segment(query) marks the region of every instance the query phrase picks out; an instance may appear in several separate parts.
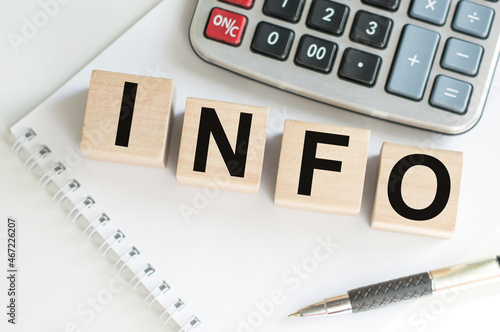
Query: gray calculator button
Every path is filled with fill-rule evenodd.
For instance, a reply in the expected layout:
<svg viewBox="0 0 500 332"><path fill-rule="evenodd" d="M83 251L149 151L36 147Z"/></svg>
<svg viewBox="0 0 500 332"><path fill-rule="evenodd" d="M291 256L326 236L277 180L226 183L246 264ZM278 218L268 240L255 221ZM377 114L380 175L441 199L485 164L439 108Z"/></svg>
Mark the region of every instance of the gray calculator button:
<svg viewBox="0 0 500 332"><path fill-rule="evenodd" d="M450 38L447 42L441 64L443 68L447 69L467 75L473 76L477 75L479 68L483 52L482 46L461 40L454 38Z"/></svg>
<svg viewBox="0 0 500 332"><path fill-rule="evenodd" d="M441 75L436 78L430 99L430 105L447 110L455 113L462 114L466 112L471 93L472 93L472 85L468 83L445 76Z"/></svg>
<svg viewBox="0 0 500 332"><path fill-rule="evenodd" d="M414 0L411 8L409 14L411 17L417 19L437 25L442 25L445 23L451 2L451 0Z"/></svg>
<svg viewBox="0 0 500 332"><path fill-rule="evenodd" d="M404 29L393 64L386 88L388 92L416 100L422 99L426 84L440 38L439 34L433 31L411 25L407 25Z"/></svg>
<svg viewBox="0 0 500 332"><path fill-rule="evenodd" d="M485 38L488 36L494 16L494 10L488 7L467 1L461 1L458 6L452 25L452 28L457 31L481 38Z"/></svg>

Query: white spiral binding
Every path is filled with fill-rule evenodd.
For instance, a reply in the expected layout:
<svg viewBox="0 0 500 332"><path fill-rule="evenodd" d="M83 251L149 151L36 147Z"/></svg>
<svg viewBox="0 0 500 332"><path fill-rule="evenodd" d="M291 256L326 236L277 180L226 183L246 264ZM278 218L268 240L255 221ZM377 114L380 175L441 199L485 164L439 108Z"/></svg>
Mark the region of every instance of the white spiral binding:
<svg viewBox="0 0 500 332"><path fill-rule="evenodd" d="M131 247L114 265L114 268L119 270L117 271L120 275L124 268L128 266L128 263L132 262L133 260L137 258L140 253L135 247Z"/></svg>
<svg viewBox="0 0 500 332"><path fill-rule="evenodd" d="M167 324L174 314L179 311L185 307L185 303L179 298L173 302L162 314L160 317L160 321L167 313L168 315L168 316L166 320L165 319L164 324Z"/></svg>
<svg viewBox="0 0 500 332"><path fill-rule="evenodd" d="M180 332L186 332L190 331L195 328L199 325L201 324L201 322L196 316L192 316L188 322L184 325L183 325L179 331Z"/></svg>
<svg viewBox="0 0 500 332"><path fill-rule="evenodd" d="M45 158L51 153L50 149L47 146L43 145L37 150L25 161L25 165L27 166L29 171L33 170L35 166L37 166L39 162Z"/></svg>
<svg viewBox="0 0 500 332"><path fill-rule="evenodd" d="M114 245L121 242L125 237L125 236L119 229L117 230L116 230L114 234L110 236L107 240L102 243L98 250L99 251L103 250L103 256L107 256L105 255L111 250Z"/></svg>
<svg viewBox="0 0 500 332"><path fill-rule="evenodd" d="M152 299L149 304L149 308L150 307L156 302L158 298L167 292L170 288L170 287L165 281L161 281L159 285L154 288L145 299L144 302L146 302L150 300L151 297Z"/></svg>
<svg viewBox="0 0 500 332"><path fill-rule="evenodd" d="M55 165L40 178L39 183L41 183L43 188L45 188L52 180L54 176L59 175L66 169L64 165L62 163L58 162Z"/></svg>
<svg viewBox="0 0 500 332"><path fill-rule="evenodd" d="M107 224L107 223L110 219L109 218L105 213L101 213L101 215L99 216L91 223L86 227L83 233L87 234L90 229L92 229L92 232L88 235L87 239L91 239L95 233L99 230L99 228Z"/></svg>
<svg viewBox="0 0 500 332"><path fill-rule="evenodd" d="M135 284L133 290L137 289L140 284L147 278L151 276L154 272L155 274L155 269L148 263L136 274L130 282L130 284L132 284L137 280L136 284Z"/></svg>
<svg viewBox="0 0 500 332"><path fill-rule="evenodd" d="M66 184L60 187L53 198L57 205L61 205L66 200L75 192L80 188L80 183L74 179L69 179L63 174L66 168L62 163L57 161L52 164L53 166L43 170L46 172L39 178L39 182L44 189L52 182L56 182L54 179L59 175ZM201 324L200 320L196 316L192 316L188 321L182 324L171 317L186 306L180 298L178 298L163 311L160 317L161 320L165 315L169 315L164 322L166 325L172 318L180 327L179 332L187 332L193 330ZM29 171L32 171L40 162L51 154L51 150L45 145L40 145L37 149L33 150L31 155L26 159L25 164ZM85 198L75 205L68 214L74 224L86 211L90 211L95 204L94 199L90 196L85 196ZM152 265L148 263L134 275L130 282L135 290L156 272ZM37 135L31 128L28 128L18 137L12 147L12 149L16 155L24 148L29 149L26 144L35 139ZM87 238L91 239L98 230L109 222L110 218L102 211L82 232L86 235L90 232ZM133 246L123 255L122 255L114 265L120 274L135 259L140 255L140 252ZM144 301L149 303L150 307L169 291L170 287L165 281L161 281L155 288L150 291ZM104 257L112 248L123 240L126 236L118 229L99 246L98 251L103 251Z"/></svg>
<svg viewBox="0 0 500 332"><path fill-rule="evenodd" d="M16 155L17 154L20 153L19 152L27 142L31 141L35 136L36 138L36 133L30 128L28 128L23 134L19 136L14 144L13 144L12 149Z"/></svg>
<svg viewBox="0 0 500 332"><path fill-rule="evenodd" d="M79 203L69 212L68 217L72 219L72 223L75 223L82 214L87 210L88 210L94 205L95 201L89 196L88 196Z"/></svg>
<svg viewBox="0 0 500 332"><path fill-rule="evenodd" d="M57 201L56 205L61 205L63 201L67 198L68 195L77 190L80 186L80 185L77 180L73 180L69 182L65 185L66 186L61 187L58 192L54 195L53 200Z"/></svg>

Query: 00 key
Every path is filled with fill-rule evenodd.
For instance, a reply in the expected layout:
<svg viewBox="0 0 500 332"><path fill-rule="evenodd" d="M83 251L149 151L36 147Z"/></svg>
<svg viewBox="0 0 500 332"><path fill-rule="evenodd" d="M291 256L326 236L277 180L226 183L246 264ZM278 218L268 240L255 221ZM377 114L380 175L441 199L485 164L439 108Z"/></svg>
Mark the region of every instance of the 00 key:
<svg viewBox="0 0 500 332"><path fill-rule="evenodd" d="M301 38L295 58L295 63L299 66L303 67L324 73L329 73L332 69L333 64L337 51L337 46L335 43L322 39L308 35L305 35Z"/></svg>

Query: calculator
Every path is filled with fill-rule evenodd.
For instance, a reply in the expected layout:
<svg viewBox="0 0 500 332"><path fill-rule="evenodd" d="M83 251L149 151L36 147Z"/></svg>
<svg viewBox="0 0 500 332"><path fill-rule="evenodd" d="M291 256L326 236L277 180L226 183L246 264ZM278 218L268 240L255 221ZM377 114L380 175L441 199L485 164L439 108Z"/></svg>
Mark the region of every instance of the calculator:
<svg viewBox="0 0 500 332"><path fill-rule="evenodd" d="M195 52L204 60L266 84L334 106L390 121L447 134L458 134L468 131L479 121L487 99L499 54L500 17L495 16L500 10L498 0L239 0L198 0L190 28L190 41Z"/></svg>

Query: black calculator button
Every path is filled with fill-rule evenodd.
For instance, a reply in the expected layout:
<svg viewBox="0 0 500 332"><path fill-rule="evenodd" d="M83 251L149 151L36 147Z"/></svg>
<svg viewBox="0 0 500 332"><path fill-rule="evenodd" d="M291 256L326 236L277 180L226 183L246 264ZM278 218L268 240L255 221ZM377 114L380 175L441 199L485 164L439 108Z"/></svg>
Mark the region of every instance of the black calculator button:
<svg viewBox="0 0 500 332"><path fill-rule="evenodd" d="M400 2L400 0L362 0L363 3L371 5L388 10L392 11L396 11L398 9Z"/></svg>
<svg viewBox="0 0 500 332"><path fill-rule="evenodd" d="M260 22L257 27L251 46L251 49L255 52L277 59L283 61L288 58L294 37L294 31L272 24L264 22Z"/></svg>
<svg viewBox="0 0 500 332"><path fill-rule="evenodd" d="M335 43L322 39L308 35L304 35L301 39L298 48L295 59L295 63L299 66L325 73L329 73L332 69L337 50L337 46Z"/></svg>
<svg viewBox="0 0 500 332"><path fill-rule="evenodd" d="M349 7L333 1L327 0L314 0L311 6L307 21L307 24L310 28L334 35L341 35L344 31L349 13Z"/></svg>
<svg viewBox="0 0 500 332"><path fill-rule="evenodd" d="M364 11L358 11L356 15L350 35L351 39L357 42L381 49L386 48L392 28L393 21L386 17L374 14Z"/></svg>
<svg viewBox="0 0 500 332"><path fill-rule="evenodd" d="M339 73L340 77L363 85L372 86L375 84L382 61L380 57L366 52L351 48L347 48L344 53L340 66Z"/></svg>
<svg viewBox="0 0 500 332"><path fill-rule="evenodd" d="M299 22L305 1L306 0L266 0L263 9L264 14L270 16L278 18L286 21L296 23L294 22Z"/></svg>

